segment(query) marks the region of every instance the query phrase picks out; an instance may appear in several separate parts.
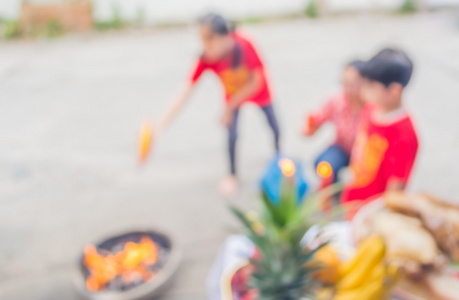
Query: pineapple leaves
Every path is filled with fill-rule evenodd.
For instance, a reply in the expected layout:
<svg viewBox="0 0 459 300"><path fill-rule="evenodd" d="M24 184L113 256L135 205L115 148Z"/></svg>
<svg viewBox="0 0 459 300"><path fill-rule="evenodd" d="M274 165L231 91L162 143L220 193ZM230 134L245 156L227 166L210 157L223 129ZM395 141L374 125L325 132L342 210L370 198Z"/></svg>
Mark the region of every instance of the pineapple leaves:
<svg viewBox="0 0 459 300"><path fill-rule="evenodd" d="M284 179L284 181L281 187L281 195L280 204L278 205L278 209L280 213L283 217L283 221L282 226L285 226L291 222L295 218L298 213L297 206L297 197L296 190L294 186L293 182L285 182L288 180Z"/></svg>
<svg viewBox="0 0 459 300"><path fill-rule="evenodd" d="M291 178L283 178L280 201L275 204L263 190L261 194L261 207L263 212L260 219L256 222L263 230L255 230L256 227L243 211L231 206L231 209L244 227L248 238L255 244L260 254L257 258L250 258L249 261L254 270L249 279L248 285L258 291L258 300L298 300L311 295L318 282L312 274L323 267L314 261L316 253L328 243L325 243L313 250L303 247L301 241L317 216L321 217L320 210L320 200L324 195L333 194L340 190L340 185L335 185L307 197L302 203L298 202L296 189Z"/></svg>
<svg viewBox="0 0 459 300"><path fill-rule="evenodd" d="M280 211L269 198L265 191L262 191L262 193L261 197L266 216L269 220L270 221L277 225L277 227L282 227L285 221Z"/></svg>
<svg viewBox="0 0 459 300"><path fill-rule="evenodd" d="M232 206L230 208L234 214L244 226L247 231L247 235L257 247L262 248L264 248L263 240L260 237L255 231L253 228L251 223L246 216L242 211Z"/></svg>

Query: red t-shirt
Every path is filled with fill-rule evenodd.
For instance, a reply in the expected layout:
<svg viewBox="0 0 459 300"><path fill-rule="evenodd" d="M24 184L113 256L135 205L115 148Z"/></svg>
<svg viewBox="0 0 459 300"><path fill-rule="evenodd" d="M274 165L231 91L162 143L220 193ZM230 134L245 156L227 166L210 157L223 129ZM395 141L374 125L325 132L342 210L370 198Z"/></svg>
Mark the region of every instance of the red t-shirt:
<svg viewBox="0 0 459 300"><path fill-rule="evenodd" d="M355 200L364 200L384 192L389 179L393 178L401 181L406 184L408 182L418 149L418 139L411 118L407 113L402 111L396 118L389 123L377 122L374 121L375 109L375 105L367 105L362 113L358 133L351 156L350 168L353 174L353 180L343 191L341 200L344 202Z"/></svg>
<svg viewBox="0 0 459 300"><path fill-rule="evenodd" d="M361 111L353 108L342 92L341 94L331 97L321 109L311 115L314 121L314 125L318 128L326 122L333 122L336 132L336 138L335 143L341 147L347 154L350 154L353 146L358 129Z"/></svg>
<svg viewBox="0 0 459 300"><path fill-rule="evenodd" d="M238 33L234 33L234 37L236 42L240 48L241 60L239 66L233 69L234 51L230 51L225 57L218 61L213 63L207 63L203 57L199 59L191 77L192 83L195 83L200 77L204 71L209 70L213 71L220 79L224 87L225 93L225 98L228 103L232 95L239 91L239 89L247 83L253 70L261 70L262 76L262 83L259 89L242 102L250 101L262 107L271 104L271 95L263 64L252 43L245 37Z"/></svg>

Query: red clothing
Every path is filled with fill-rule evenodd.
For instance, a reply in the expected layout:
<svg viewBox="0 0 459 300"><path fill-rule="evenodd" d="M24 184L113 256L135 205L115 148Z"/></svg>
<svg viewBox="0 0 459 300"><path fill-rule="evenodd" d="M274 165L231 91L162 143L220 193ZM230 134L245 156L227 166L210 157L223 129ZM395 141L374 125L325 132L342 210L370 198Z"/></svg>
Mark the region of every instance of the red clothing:
<svg viewBox="0 0 459 300"><path fill-rule="evenodd" d="M250 101L262 107L271 104L271 95L263 64L252 43L247 38L242 36L238 33L235 33L234 37L236 42L239 46L241 51L241 62L237 68L233 68L234 55L234 51L230 51L224 58L214 63L207 63L203 57L199 59L191 78L192 83L195 83L200 77L205 70L211 70L220 78L225 90L225 98L227 102L230 100L231 96L235 94L238 90L248 82L252 71L257 70L261 70L262 74L262 83L259 89L242 102Z"/></svg>
<svg viewBox="0 0 459 300"><path fill-rule="evenodd" d="M326 122L333 122L336 132L336 139L335 143L350 155L355 139L359 123L361 110L354 109L346 98L344 94L338 94L338 95L331 97L321 109L312 115L313 121L313 126L318 128Z"/></svg>
<svg viewBox="0 0 459 300"><path fill-rule="evenodd" d="M343 190L342 197L343 202L355 200L365 200L376 195L383 193L386 189L387 184L390 179L395 179L400 180L405 184L408 182L418 149L418 139L412 122L410 117L406 112L402 111L396 119L386 123L380 122L375 122L375 109L374 105L367 105L362 113L359 129L351 156L350 167L354 177L352 182Z"/></svg>

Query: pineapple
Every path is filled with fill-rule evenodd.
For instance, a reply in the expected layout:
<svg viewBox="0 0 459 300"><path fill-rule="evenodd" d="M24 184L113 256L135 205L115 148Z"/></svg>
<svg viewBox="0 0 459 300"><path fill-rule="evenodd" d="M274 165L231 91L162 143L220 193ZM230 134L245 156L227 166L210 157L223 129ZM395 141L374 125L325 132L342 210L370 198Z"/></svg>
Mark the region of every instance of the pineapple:
<svg viewBox="0 0 459 300"><path fill-rule="evenodd" d="M245 213L238 209L233 207L233 212L244 226L247 235L260 251L260 257L251 259L250 262L253 266L254 271L249 280L249 286L258 291L257 300L293 300L313 298L313 293L319 282L310 275L319 268L309 263L313 258L315 254L324 244L313 250L310 250L302 245L301 241L312 224L312 218L319 209L317 199L314 199L319 195L314 195L305 200L302 204L298 204L293 175L288 176L284 173L280 202L274 205L263 190L262 195L262 213L259 222L265 230L256 230L254 223Z"/></svg>

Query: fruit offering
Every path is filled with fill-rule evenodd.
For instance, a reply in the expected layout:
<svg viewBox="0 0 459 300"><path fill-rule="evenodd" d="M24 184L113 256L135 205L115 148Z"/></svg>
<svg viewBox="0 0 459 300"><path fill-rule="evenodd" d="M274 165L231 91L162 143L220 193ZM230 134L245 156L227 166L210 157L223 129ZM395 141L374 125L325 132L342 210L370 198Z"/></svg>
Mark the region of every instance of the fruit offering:
<svg viewBox="0 0 459 300"><path fill-rule="evenodd" d="M332 284L336 283L339 279L340 273L340 265L341 263L337 254L328 244L315 253L314 258L310 263L312 267L316 267L320 268L312 276L318 279L322 282L326 284Z"/></svg>
<svg viewBox="0 0 459 300"><path fill-rule="evenodd" d="M383 239L379 236L372 236L365 239L359 244L354 257L350 260L340 265L339 276L340 278L335 285L336 292L333 300L379 300L386 299L397 278L398 271L396 267L391 265L386 265L384 260L385 252L385 245Z"/></svg>

